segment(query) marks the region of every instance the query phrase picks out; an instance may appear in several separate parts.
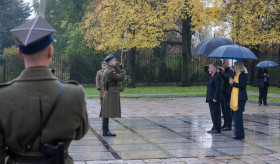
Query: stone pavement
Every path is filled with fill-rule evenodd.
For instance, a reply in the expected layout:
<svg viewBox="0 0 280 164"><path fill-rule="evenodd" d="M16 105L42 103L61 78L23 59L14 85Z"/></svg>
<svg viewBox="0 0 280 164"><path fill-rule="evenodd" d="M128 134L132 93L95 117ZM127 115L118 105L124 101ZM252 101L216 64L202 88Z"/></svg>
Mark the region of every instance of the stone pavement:
<svg viewBox="0 0 280 164"><path fill-rule="evenodd" d="M86 136L81 140L77 141L73 141L69 149L69 153L73 158L76 164L117 163L121 163L142 164L147 163L151 164L166 163L174 164L189 163L259 163L280 163L280 106L270 103L268 107L262 106L258 106L258 103L248 101L245 108L244 116L245 140L239 141L232 139L233 135L233 131L222 132L221 134L209 134L205 132L212 127L208 104L205 101L205 97L183 97L179 98L121 98L122 112L122 118L114 119L110 119L110 130L118 134L116 137L102 137L101 120L98 116L100 110L99 99L87 99L87 105L90 123L90 128Z"/></svg>

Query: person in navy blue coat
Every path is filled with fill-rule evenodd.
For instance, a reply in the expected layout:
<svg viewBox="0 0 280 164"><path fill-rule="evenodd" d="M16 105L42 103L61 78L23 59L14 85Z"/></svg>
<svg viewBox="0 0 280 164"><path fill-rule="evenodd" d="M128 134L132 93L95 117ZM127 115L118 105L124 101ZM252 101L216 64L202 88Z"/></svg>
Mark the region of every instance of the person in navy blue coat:
<svg viewBox="0 0 280 164"><path fill-rule="evenodd" d="M221 116L220 103L221 99L220 94L222 82L222 79L220 75L217 71L217 67L215 65L211 64L210 63L208 71L211 76L211 78L209 79L207 87L206 102L209 103L210 112L213 125L212 129L206 132L213 134L214 133L220 133L221 131Z"/></svg>
<svg viewBox="0 0 280 164"><path fill-rule="evenodd" d="M246 101L248 100L247 92L246 89L247 81L247 77L245 73L244 74L245 70L244 64L240 61L238 61L234 63L234 67L236 74L236 75L240 72L241 72L239 76L239 83L235 83L233 79L231 77L229 81L229 82L232 86L233 87L239 88L238 99L238 110L234 112L234 133L235 137L232 138L238 140L244 139L245 135L243 121L243 113L245 110ZM233 94L232 96L234 96Z"/></svg>
<svg viewBox="0 0 280 164"><path fill-rule="evenodd" d="M259 105L260 107L263 101L264 106L268 106L267 101L267 96L269 84L268 79L269 81L269 74L268 70L262 67L257 70L257 79L259 91Z"/></svg>

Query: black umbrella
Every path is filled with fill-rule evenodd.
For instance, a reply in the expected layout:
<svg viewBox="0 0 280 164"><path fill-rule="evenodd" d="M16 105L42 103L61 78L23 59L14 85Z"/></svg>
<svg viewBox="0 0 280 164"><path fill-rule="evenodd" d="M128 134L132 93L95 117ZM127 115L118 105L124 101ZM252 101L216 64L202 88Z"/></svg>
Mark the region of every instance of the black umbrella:
<svg viewBox="0 0 280 164"><path fill-rule="evenodd" d="M208 58L228 59L245 60L258 60L258 59L252 51L245 47L240 46L236 45L227 45L225 46L221 46L217 48L208 55Z"/></svg>
<svg viewBox="0 0 280 164"><path fill-rule="evenodd" d="M192 52L192 54L209 54L218 47L226 45L231 45L235 44L232 39L219 37L215 37L213 38L202 41L200 44L199 43L196 47Z"/></svg>

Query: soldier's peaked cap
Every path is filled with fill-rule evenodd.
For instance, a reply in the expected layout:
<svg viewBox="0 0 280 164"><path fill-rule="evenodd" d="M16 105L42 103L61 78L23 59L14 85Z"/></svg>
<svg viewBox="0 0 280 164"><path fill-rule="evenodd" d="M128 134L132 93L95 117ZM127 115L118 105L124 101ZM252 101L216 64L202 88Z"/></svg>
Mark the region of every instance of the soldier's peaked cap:
<svg viewBox="0 0 280 164"><path fill-rule="evenodd" d="M111 54L107 56L104 60L104 61L108 63L108 62L112 60L116 60L116 58L112 55L114 54Z"/></svg>
<svg viewBox="0 0 280 164"><path fill-rule="evenodd" d="M10 31L14 38L17 45L23 53L27 54L31 54L40 50L44 48L49 45L54 40L52 36L52 35L55 31L48 22L41 17L42 16L37 16L36 18L25 23L15 28Z"/></svg>

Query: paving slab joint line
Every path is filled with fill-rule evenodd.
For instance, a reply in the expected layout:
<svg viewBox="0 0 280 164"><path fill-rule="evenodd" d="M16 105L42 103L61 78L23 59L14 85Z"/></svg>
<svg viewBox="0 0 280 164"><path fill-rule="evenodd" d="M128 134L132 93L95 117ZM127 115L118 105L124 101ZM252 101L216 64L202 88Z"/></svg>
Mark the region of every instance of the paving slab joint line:
<svg viewBox="0 0 280 164"><path fill-rule="evenodd" d="M103 145L114 157L116 159L121 159L121 158L113 148L102 138L104 137L101 137L91 126L90 129L93 133Z"/></svg>
<svg viewBox="0 0 280 164"><path fill-rule="evenodd" d="M155 122L148 119L144 118L145 119L148 121L149 121L157 125L158 126L159 126L168 130L179 135L184 138L188 139L196 143L198 142L194 139L184 136L177 132L163 125L160 125ZM211 148L211 150L212 150L219 153L220 154L224 156L228 156L228 154L218 150L219 149ZM183 121L185 120L182 120L175 118L172 116L170 117L178 120ZM192 124L190 123L186 121L187 123Z"/></svg>
<svg viewBox="0 0 280 164"><path fill-rule="evenodd" d="M140 134L134 130L127 126L126 126L118 120L115 119L113 119L125 128L127 129L141 138L145 141L152 145L158 149L160 150L167 155L172 158L176 158L174 155L158 145L147 138Z"/></svg>

